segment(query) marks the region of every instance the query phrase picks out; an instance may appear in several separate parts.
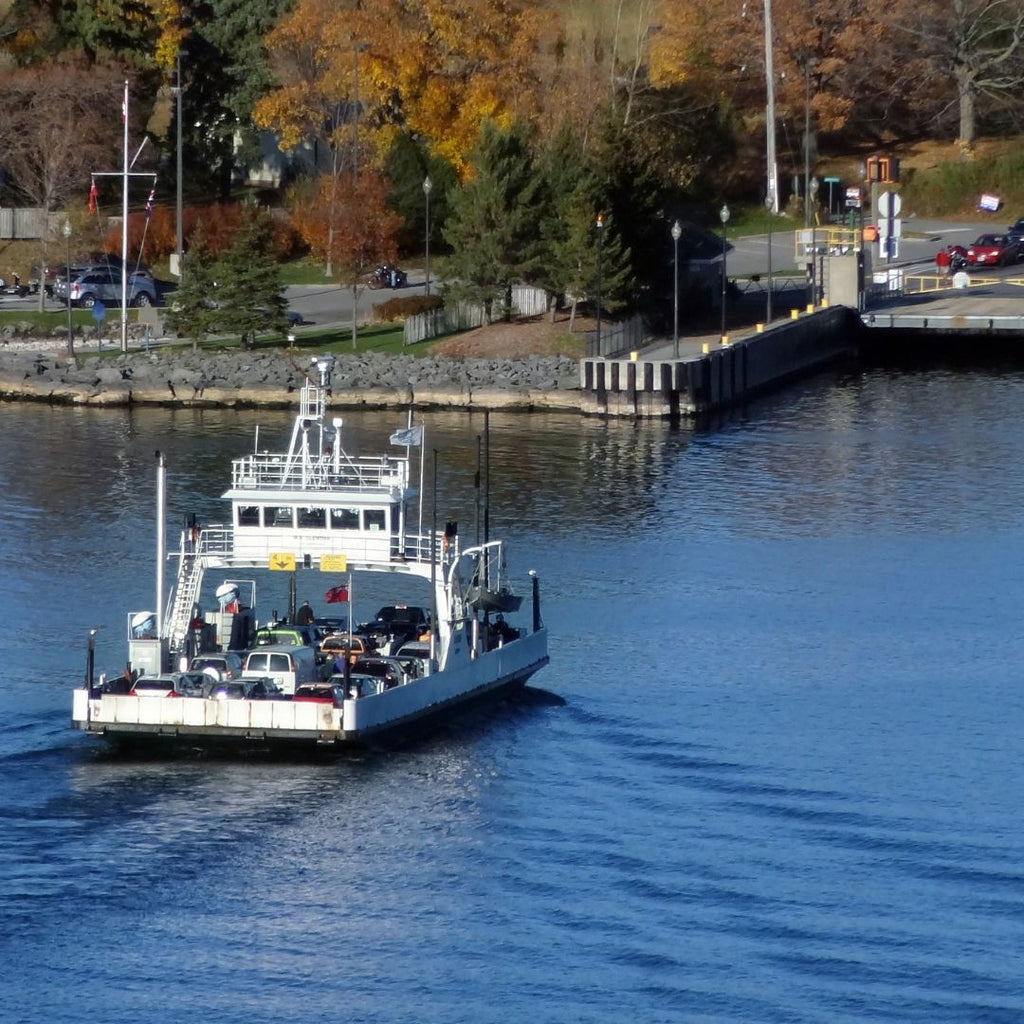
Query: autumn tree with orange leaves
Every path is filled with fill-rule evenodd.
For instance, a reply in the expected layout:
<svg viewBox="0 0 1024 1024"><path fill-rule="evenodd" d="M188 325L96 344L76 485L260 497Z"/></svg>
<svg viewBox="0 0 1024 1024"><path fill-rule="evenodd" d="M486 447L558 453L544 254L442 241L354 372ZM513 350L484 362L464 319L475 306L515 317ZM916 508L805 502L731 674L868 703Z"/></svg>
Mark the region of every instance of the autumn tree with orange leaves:
<svg viewBox="0 0 1024 1024"><path fill-rule="evenodd" d="M397 260L396 238L401 219L386 208L387 183L375 170L363 169L356 181L350 178L337 179L328 174L300 183L292 189L289 196L293 224L314 255L334 267L339 283L351 287L354 301L364 285L368 271L378 263ZM356 302L353 301L352 340L356 343ZM330 204L334 213L328 221L324 214Z"/></svg>

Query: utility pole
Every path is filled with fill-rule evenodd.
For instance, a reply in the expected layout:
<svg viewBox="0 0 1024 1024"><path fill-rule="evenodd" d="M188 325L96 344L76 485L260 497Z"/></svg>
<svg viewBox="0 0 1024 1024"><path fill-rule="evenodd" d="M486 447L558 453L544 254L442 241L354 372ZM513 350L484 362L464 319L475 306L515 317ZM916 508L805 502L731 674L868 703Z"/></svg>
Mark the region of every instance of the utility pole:
<svg viewBox="0 0 1024 1024"><path fill-rule="evenodd" d="M771 0L764 0L765 50L766 96L767 174L766 205L770 214L778 214L779 209L775 119L775 105L772 14Z"/></svg>
<svg viewBox="0 0 1024 1024"><path fill-rule="evenodd" d="M183 280L183 191L182 116L182 93L181 62L182 52L179 48L176 58L176 120L177 124L176 151L176 248L178 267L179 287Z"/></svg>

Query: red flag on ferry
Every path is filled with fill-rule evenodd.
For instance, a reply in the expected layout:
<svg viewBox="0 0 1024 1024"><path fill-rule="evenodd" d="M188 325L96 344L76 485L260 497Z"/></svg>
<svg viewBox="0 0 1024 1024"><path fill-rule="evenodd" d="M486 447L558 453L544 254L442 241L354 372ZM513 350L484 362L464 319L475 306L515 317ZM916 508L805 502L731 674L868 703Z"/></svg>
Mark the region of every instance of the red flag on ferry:
<svg viewBox="0 0 1024 1024"><path fill-rule="evenodd" d="M147 220L151 217L152 213L155 194L155 189L151 189L145 207L145 215Z"/></svg>
<svg viewBox="0 0 1024 1024"><path fill-rule="evenodd" d="M325 603L343 603L348 601L348 591L347 587L343 585L339 585L331 588L325 593Z"/></svg>
<svg viewBox="0 0 1024 1024"><path fill-rule="evenodd" d="M95 212L98 198L98 188L93 180L89 191L88 210L90 213Z"/></svg>

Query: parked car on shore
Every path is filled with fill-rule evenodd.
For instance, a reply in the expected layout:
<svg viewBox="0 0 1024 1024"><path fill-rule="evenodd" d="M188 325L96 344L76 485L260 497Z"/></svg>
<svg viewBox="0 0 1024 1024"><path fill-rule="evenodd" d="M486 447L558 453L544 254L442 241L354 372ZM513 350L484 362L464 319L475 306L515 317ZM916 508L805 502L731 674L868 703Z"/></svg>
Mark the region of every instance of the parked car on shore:
<svg viewBox="0 0 1024 1024"><path fill-rule="evenodd" d="M1021 217L1013 224L1008 227L1007 231L1007 235L1018 242L1024 242L1024 217Z"/></svg>
<svg viewBox="0 0 1024 1024"><path fill-rule="evenodd" d="M53 293L56 298L67 301L69 286L71 305L89 309L98 301L108 305L119 306L121 301L122 283L120 268L104 268L92 267L82 270L72 266L70 278L59 276L54 279ZM128 274L128 305L139 307L157 305L156 285L151 275L140 271Z"/></svg>
<svg viewBox="0 0 1024 1024"><path fill-rule="evenodd" d="M968 266L1002 266L1014 262L1020 258L1022 247L1022 242L1008 235L984 234L967 247L966 257Z"/></svg>

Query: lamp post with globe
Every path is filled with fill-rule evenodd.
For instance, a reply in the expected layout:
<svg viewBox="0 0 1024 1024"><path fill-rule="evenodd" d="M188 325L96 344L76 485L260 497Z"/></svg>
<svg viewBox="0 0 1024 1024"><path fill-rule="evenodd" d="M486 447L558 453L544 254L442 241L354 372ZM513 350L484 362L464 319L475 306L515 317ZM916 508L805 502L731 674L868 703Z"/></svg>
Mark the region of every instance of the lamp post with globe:
<svg viewBox="0 0 1024 1024"><path fill-rule="evenodd" d="M679 359L679 287L678 264L678 252L679 242L682 232L680 221L674 220L671 230L674 248L674 309L673 332L673 358Z"/></svg>
<svg viewBox="0 0 1024 1024"><path fill-rule="evenodd" d="M726 336L726 311L727 289L727 230L726 226L730 216L729 206L723 204L719 212L722 228L722 264L721 287L721 330L720 335L723 340Z"/></svg>
<svg viewBox="0 0 1024 1024"><path fill-rule="evenodd" d="M433 185L431 178L428 174L424 180L422 185L425 198L425 295L430 296L430 274L429 251L430 227L430 210L429 205L430 195Z"/></svg>
<svg viewBox="0 0 1024 1024"><path fill-rule="evenodd" d="M67 280L67 294L66 298L67 310L67 341L68 355L73 357L73 337L71 291L71 272L70 249L70 240L72 232L70 221L66 219L63 225L62 231L66 244L66 261L65 272Z"/></svg>

